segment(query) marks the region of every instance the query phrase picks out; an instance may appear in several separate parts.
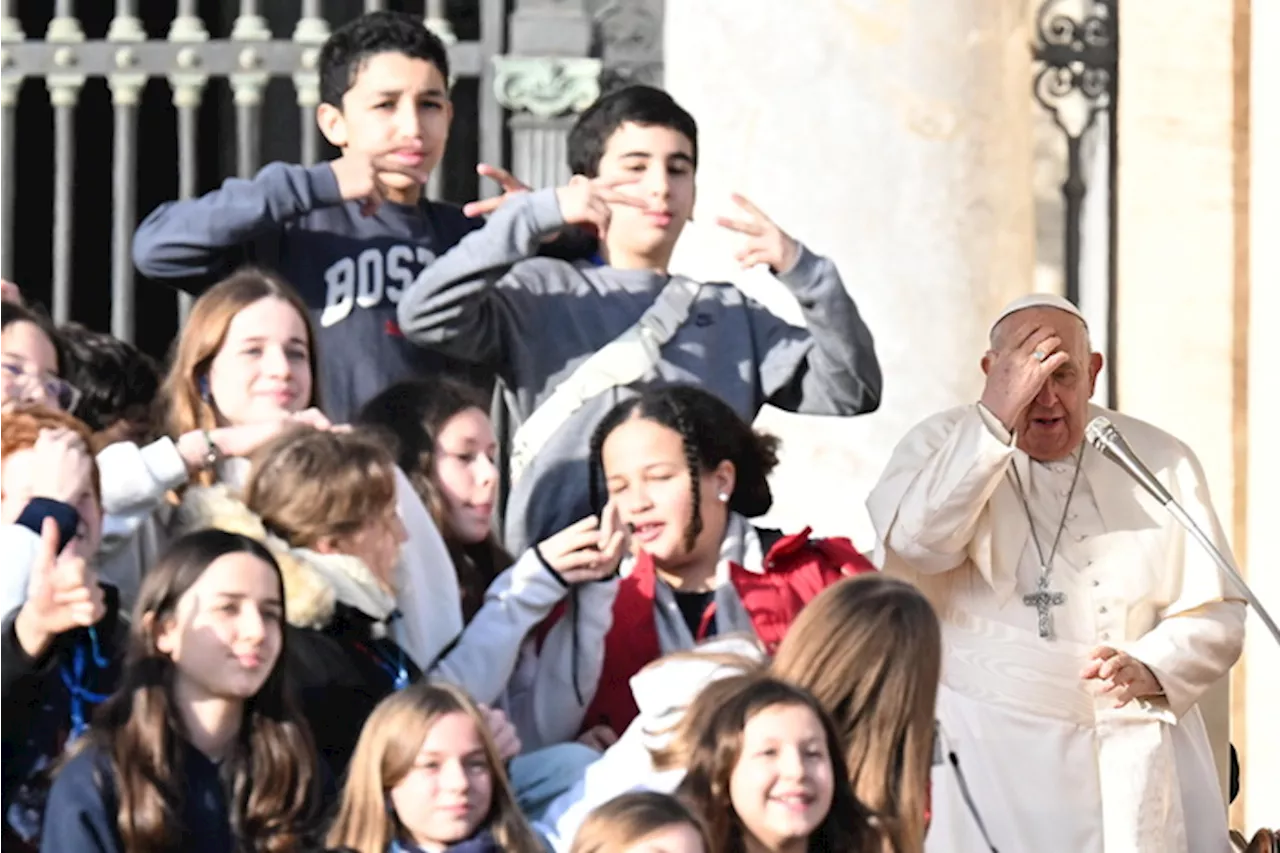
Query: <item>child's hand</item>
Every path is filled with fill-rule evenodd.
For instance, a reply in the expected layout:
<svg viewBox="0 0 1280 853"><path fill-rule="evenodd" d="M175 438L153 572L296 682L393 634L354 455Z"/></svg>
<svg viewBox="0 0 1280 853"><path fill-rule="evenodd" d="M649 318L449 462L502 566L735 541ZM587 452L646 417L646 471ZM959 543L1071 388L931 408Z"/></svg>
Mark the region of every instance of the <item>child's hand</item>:
<svg viewBox="0 0 1280 853"><path fill-rule="evenodd" d="M560 576L565 582L571 585L604 579L614 573L626 552L628 537L625 526L619 521L616 507L611 502L604 511L605 523L602 527L597 516L588 516L545 540L536 547L542 557Z"/></svg>
<svg viewBox="0 0 1280 853"><path fill-rule="evenodd" d="M467 203L463 208L464 215L472 218L490 214L499 208L514 195L528 192L530 188L505 170L491 165L482 163L477 166L476 170L479 175L490 178L498 183L504 191L502 195L483 200Z"/></svg>
<svg viewBox="0 0 1280 853"><path fill-rule="evenodd" d="M95 574L81 557L58 557L59 532L57 524L51 517L43 521L39 550L28 584L27 599L15 621L15 632L22 647L30 657L39 657L57 635L78 627L87 627L96 624L105 613L104 595Z"/></svg>
<svg viewBox="0 0 1280 853"><path fill-rule="evenodd" d="M756 206L740 194L732 194L731 199L749 215L744 221L727 217L717 217L717 224L729 230L746 235L748 239L735 257L744 269L760 264L765 264L776 274L789 272L798 260L799 247L796 241L784 232Z"/></svg>
<svg viewBox="0 0 1280 853"><path fill-rule="evenodd" d="M381 179L379 174L388 173L401 174L410 177L421 184L426 182L427 174L391 160L387 154L370 156L349 151L329 163L336 177L341 197L347 201L357 200L361 202L360 213L365 216L371 216L386 198L388 189Z"/></svg>
<svg viewBox="0 0 1280 853"><path fill-rule="evenodd" d="M646 205L642 200L617 192L616 187L639 182L639 175L628 175L622 178L604 179L600 178L590 179L580 175L573 175L568 185L556 189L557 201L566 224L586 226L594 229L601 240L605 239L611 218L611 205L624 205L643 209Z"/></svg>
<svg viewBox="0 0 1280 853"><path fill-rule="evenodd" d="M506 761L520 754L523 745L515 728L504 711L481 704L477 706L486 724L501 759Z"/></svg>
<svg viewBox="0 0 1280 853"><path fill-rule="evenodd" d="M619 738L615 732L609 726L601 724L594 727L585 732L578 738L578 742L602 753L617 742Z"/></svg>
<svg viewBox="0 0 1280 853"><path fill-rule="evenodd" d="M22 305L23 301L20 289L16 284L7 280L0 280L0 300L14 304Z"/></svg>

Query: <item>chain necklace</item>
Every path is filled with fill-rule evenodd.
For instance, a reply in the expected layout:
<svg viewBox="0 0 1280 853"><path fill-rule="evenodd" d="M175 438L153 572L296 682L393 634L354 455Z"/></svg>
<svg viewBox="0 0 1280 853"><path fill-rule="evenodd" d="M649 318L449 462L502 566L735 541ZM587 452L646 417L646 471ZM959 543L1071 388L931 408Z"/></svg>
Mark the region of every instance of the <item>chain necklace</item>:
<svg viewBox="0 0 1280 853"><path fill-rule="evenodd" d="M1028 497L1015 463L1011 466L1019 497L1025 512L1031 536L1040 564L1040 571L1035 592L1022 596L1024 605L1036 608L1038 617L1038 633L1041 638L1051 639L1053 635L1051 607L1064 605L1067 595L1061 591L1049 590L1049 580L1052 569L1052 564L1064 532L1073 498L1076 491L1082 465L1084 449L1083 444L1076 455L1076 463L1070 487L1060 521L1047 558L1040 544Z"/></svg>

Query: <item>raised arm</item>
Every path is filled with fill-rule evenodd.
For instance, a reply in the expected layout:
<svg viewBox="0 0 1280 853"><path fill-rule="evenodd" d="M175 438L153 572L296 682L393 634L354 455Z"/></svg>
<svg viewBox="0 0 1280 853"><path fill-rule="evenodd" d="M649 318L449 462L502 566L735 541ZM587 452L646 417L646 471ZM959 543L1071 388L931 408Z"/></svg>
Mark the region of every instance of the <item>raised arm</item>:
<svg viewBox="0 0 1280 853"><path fill-rule="evenodd" d="M736 194L731 197L740 210L740 217L718 217L717 225L745 236L736 260L745 268L765 264L798 300L807 328L794 327L756 303L751 303L753 336L759 363L759 380L765 401L789 411L825 415L854 415L876 410L880 403L882 377L871 334L831 261L816 254L787 234L750 200Z"/></svg>
<svg viewBox="0 0 1280 853"><path fill-rule="evenodd" d="M466 236L459 244L426 267L398 303L398 319L402 333L411 341L473 363L493 363L500 358L508 324L506 310L494 285L519 262L534 256L543 238L564 226L554 188L511 198L493 214L484 227ZM519 286L519 278L512 278L512 286Z"/></svg>
<svg viewBox="0 0 1280 853"><path fill-rule="evenodd" d="M217 275L236 259L242 248L276 231L289 222L317 208L342 204L343 198L334 169L328 162L309 167L273 162L251 179L230 178L221 187L198 198L165 203L152 212L138 227L133 238L134 263L143 274L156 279L177 279Z"/></svg>

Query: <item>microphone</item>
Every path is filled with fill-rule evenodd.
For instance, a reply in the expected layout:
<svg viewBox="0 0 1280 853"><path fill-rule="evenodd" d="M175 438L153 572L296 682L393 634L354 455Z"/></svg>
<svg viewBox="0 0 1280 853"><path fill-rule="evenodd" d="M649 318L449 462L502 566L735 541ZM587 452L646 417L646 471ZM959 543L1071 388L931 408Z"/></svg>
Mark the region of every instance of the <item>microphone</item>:
<svg viewBox="0 0 1280 853"><path fill-rule="evenodd" d="M1168 490L1155 477L1137 456L1118 430L1106 417L1100 416L1093 419L1086 427L1085 435L1090 444L1107 458L1122 468L1162 505L1167 507L1174 499Z"/></svg>
<svg viewBox="0 0 1280 853"><path fill-rule="evenodd" d="M1104 456L1126 471L1132 478L1157 500L1206 551L1222 573L1246 600L1280 645L1280 630L1265 608L1236 569L1195 521L1189 516L1164 485L1160 483L1127 443L1117 428L1104 416L1097 416L1086 426L1085 435L1090 444Z"/></svg>

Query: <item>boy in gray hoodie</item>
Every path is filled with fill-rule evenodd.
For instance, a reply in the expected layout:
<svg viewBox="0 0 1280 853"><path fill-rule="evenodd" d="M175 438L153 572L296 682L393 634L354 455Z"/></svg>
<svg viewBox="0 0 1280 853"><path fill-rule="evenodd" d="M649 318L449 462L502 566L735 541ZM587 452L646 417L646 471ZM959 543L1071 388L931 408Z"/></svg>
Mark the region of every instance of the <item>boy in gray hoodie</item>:
<svg viewBox="0 0 1280 853"><path fill-rule="evenodd" d="M516 552L592 512L587 478L588 436L605 411L636 392L627 386L650 382L696 382L720 396L750 421L766 403L798 413L845 416L873 411L880 401L881 375L871 336L832 262L795 241L745 198L734 196L743 218L720 218L717 224L746 236L738 260L745 268L765 263L799 301L807 328L790 325L727 283L696 283L669 276L668 266L675 244L694 207L698 133L694 119L663 91L635 85L602 98L582 115L569 136L568 151L573 177L566 186L509 197L486 224L425 269L399 301L397 314L407 340L497 373L506 386L508 407L517 421L526 422L587 359L635 325L670 283L694 293L692 304L641 379L624 381L569 404L570 414L537 441L511 487L505 512L505 539ZM599 238L598 258L573 262L535 256L540 244L569 225L593 230Z"/></svg>

